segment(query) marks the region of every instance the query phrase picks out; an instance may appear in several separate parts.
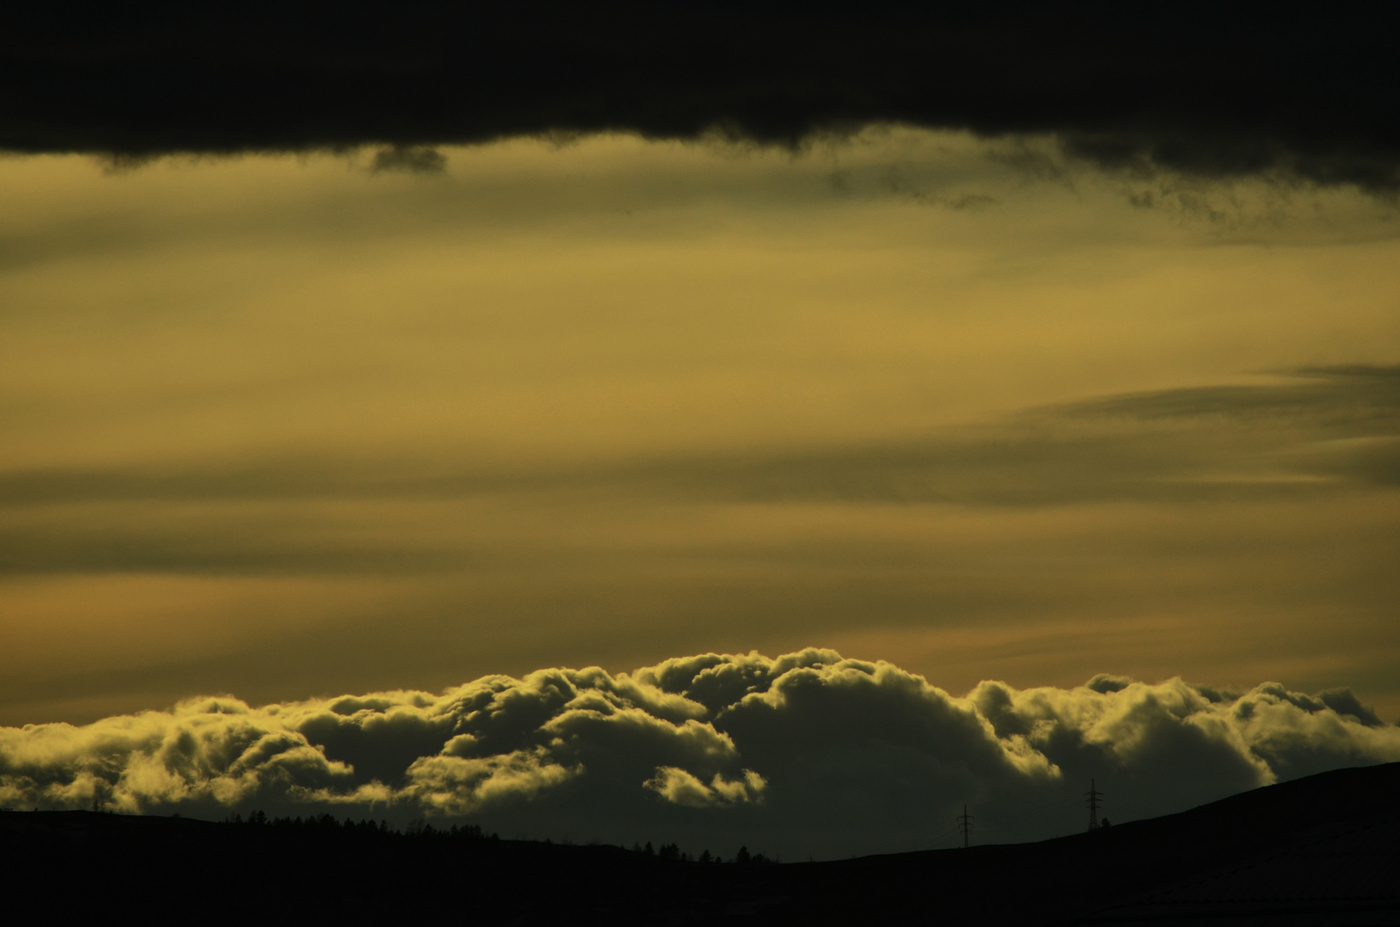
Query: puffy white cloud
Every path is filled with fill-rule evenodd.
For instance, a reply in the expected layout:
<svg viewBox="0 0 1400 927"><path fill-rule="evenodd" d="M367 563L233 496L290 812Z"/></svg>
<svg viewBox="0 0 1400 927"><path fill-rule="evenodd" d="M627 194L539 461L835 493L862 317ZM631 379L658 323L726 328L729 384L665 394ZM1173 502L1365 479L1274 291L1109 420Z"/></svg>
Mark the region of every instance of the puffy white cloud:
<svg viewBox="0 0 1400 927"><path fill-rule="evenodd" d="M552 761L545 749L518 750L504 756L468 757L441 755L418 758L408 770L409 785L405 792L428 809L450 815L469 814L493 802L533 798L543 791L556 786L582 771L579 767L568 767Z"/></svg>
<svg viewBox="0 0 1400 927"><path fill-rule="evenodd" d="M763 791L767 784L763 777L751 770L745 770L742 779L727 780L720 774L716 773L708 785L686 770L676 767L658 767L656 776L644 783L645 787L654 791L672 803L694 807L761 801Z"/></svg>
<svg viewBox="0 0 1400 927"><path fill-rule="evenodd" d="M353 769L328 757L299 733L277 720L277 706L256 710L237 700L224 698L185 701L170 711L108 718L86 726L55 724L0 729L0 802L21 806L86 807L93 804L129 812L172 809L188 805L203 809L259 800L276 803L300 800L302 795L318 791L340 791L353 784Z"/></svg>
<svg viewBox="0 0 1400 927"><path fill-rule="evenodd" d="M1173 680L1152 684L1101 674L1082 687L1017 689L991 680L958 698L889 663L846 659L831 650L810 649L781 656L705 654L615 675L598 668L544 669L522 677L488 676L442 692L392 691L253 707L229 697L188 700L167 711L109 718L84 726L53 724L0 729L0 803L13 807L105 807L120 811L219 814L231 810L388 816L400 820L426 815L466 818L503 833L614 841L663 840L728 852L741 843L792 858L907 849L953 843L953 818L966 802L977 814L977 838L986 842L1034 839L1083 828L1083 794L1092 779L1108 796L1107 814L1120 820L1170 812L1258 785L1341 766L1400 760L1400 728L1384 725L1346 689L1303 695L1271 682L1239 694Z"/></svg>

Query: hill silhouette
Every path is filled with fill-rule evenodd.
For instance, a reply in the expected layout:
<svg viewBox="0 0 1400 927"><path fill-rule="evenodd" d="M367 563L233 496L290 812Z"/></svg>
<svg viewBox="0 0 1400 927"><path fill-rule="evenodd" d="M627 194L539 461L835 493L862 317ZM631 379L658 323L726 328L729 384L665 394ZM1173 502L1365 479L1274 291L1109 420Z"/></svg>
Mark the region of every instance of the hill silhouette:
<svg viewBox="0 0 1400 927"><path fill-rule="evenodd" d="M1175 815L1124 824L1038 843L927 851L816 863L702 862L608 846L572 846L494 839L473 828L447 830L419 827L400 834L374 824L337 822L334 818L218 823L179 818L80 812L0 812L0 885L15 923L107 917L123 910L159 920L194 919L207 923L310 917L316 922L381 923L415 917L442 917L503 923L541 923L564 918L661 924L714 923L859 923L907 916L950 923L1128 924L1400 924L1400 763L1330 772L1252 791Z"/></svg>

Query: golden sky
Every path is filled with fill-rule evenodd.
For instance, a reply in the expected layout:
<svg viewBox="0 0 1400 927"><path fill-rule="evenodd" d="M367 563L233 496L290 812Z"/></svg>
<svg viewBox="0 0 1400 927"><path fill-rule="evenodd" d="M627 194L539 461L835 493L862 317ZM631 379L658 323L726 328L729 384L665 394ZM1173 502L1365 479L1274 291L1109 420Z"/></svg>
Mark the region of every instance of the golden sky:
<svg viewBox="0 0 1400 927"><path fill-rule="evenodd" d="M596 664L615 672L685 654L833 648L848 657L888 660L956 694L992 678L1017 686L1076 685L1101 672L1247 688L1267 679L1306 691L1349 685L1386 720L1400 719L1400 305L1400 229L1393 204L1351 189L1263 179L1205 180L1093 170L1034 138L988 142L960 133L880 128L791 151L718 141L682 144L611 134L566 142L524 139L376 160L371 153L164 159L126 170L74 155L0 158L0 725L87 720L227 691L253 703L399 687L438 690L484 674Z"/></svg>

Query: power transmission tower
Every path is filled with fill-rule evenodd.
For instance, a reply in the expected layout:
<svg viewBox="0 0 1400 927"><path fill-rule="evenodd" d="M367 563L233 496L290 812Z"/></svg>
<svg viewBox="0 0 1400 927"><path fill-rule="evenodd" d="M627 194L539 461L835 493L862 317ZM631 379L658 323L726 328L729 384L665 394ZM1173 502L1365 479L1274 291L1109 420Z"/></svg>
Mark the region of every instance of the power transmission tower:
<svg viewBox="0 0 1400 927"><path fill-rule="evenodd" d="M974 816L969 815L966 803L963 809L963 813L957 818L958 824L962 832L964 849L969 846L970 833L973 826Z"/></svg>
<svg viewBox="0 0 1400 927"><path fill-rule="evenodd" d="M1091 831L1098 829L1100 825L1098 814L1099 805L1103 800L1104 796L1103 793L1096 789L1095 780L1091 779L1091 789L1085 795L1090 812L1089 829Z"/></svg>

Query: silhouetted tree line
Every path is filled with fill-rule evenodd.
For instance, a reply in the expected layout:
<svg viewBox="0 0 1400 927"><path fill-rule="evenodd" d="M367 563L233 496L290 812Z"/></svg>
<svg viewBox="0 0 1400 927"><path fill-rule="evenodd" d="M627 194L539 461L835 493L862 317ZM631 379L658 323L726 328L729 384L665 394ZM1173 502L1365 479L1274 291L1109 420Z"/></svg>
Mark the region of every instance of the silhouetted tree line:
<svg viewBox="0 0 1400 927"><path fill-rule="evenodd" d="M497 833L486 834L479 825L469 824L438 828L420 818L409 822L401 831L383 820L338 818L328 813L303 817L299 816L269 817L263 810L254 810L246 818L237 812L227 816L223 823L239 827L266 827L276 831L309 833L390 835L410 837L480 840L500 840ZM631 851L671 862L700 864L763 865L777 862L761 853L751 853L746 846L741 846L733 857L727 860L721 856L713 855L707 847L696 858L681 850L677 843L662 844L658 849L649 841L642 845L634 844ZM552 844L547 838L543 843Z"/></svg>
<svg viewBox="0 0 1400 927"><path fill-rule="evenodd" d="M266 827L276 830L287 831L349 834L353 833L391 835L411 837L477 840L499 840L497 833L486 834L478 824L454 825L449 828L436 828L421 819L414 819L402 831L382 820L363 819L356 821L350 818L339 819L328 813L304 817L282 817L270 818L261 810L254 810L245 819L241 814L235 813L225 818L224 823L240 827Z"/></svg>
<svg viewBox="0 0 1400 927"><path fill-rule="evenodd" d="M730 863L736 865L761 865L777 862L761 853L751 854L746 846L741 846L733 858L727 861L722 857L712 855L708 849L703 850L697 858L680 850L676 843L665 844L656 849L649 840L644 846L633 843L632 851L639 854L654 855L662 860L685 863L695 863L703 865Z"/></svg>

